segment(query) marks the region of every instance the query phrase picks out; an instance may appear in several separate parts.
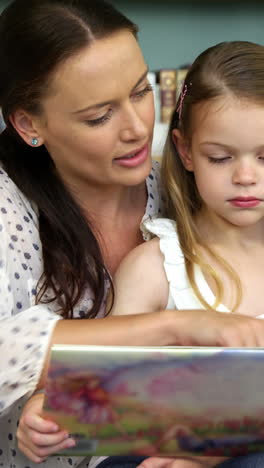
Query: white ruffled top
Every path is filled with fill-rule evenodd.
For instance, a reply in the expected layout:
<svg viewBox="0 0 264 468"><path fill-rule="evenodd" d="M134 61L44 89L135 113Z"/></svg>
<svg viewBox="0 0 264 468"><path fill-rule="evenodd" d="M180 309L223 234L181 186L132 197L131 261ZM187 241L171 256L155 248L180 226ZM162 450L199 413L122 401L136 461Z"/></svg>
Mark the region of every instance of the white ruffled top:
<svg viewBox="0 0 264 468"><path fill-rule="evenodd" d="M150 233L152 237L157 236L160 240L160 249L164 257L164 268L169 285L169 293L167 309L200 309L204 307L195 294L191 286L187 275L183 253L181 249L176 228L176 223L172 220L165 218L157 218L155 219L149 219L144 222L143 229ZM212 307L215 301L215 296L209 286L199 266L195 264L194 273L196 283L203 297ZM231 312L228 308L220 303L216 310L223 312Z"/></svg>

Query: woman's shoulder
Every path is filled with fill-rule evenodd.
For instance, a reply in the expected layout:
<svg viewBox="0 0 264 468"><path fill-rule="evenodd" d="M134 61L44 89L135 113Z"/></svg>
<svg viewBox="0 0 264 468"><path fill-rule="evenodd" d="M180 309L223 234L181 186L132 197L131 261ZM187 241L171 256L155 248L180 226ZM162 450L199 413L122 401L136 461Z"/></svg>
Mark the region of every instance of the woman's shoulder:
<svg viewBox="0 0 264 468"><path fill-rule="evenodd" d="M1 164L0 166L0 212L3 214L7 214L7 211L11 213L12 210L12 215L18 215L24 213L24 216L26 216L33 220L33 218L36 222L37 214L37 207L25 196L5 170Z"/></svg>
<svg viewBox="0 0 264 468"><path fill-rule="evenodd" d="M164 205L162 193L162 188L160 176L160 166L158 161L152 160L152 166L151 171L146 180L146 182L148 197L144 219L150 216L158 216L156 215L162 216L164 210L163 205Z"/></svg>
<svg viewBox="0 0 264 468"><path fill-rule="evenodd" d="M9 175L2 164L0 164L0 197L2 193L3 194L5 195L7 194L15 200L18 197L24 197L21 191L20 190Z"/></svg>

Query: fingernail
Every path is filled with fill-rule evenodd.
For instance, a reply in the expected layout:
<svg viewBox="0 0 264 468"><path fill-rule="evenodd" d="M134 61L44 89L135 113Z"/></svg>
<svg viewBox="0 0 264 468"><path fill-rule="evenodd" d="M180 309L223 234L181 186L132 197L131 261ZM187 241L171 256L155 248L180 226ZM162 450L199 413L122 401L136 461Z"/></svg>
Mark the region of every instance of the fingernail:
<svg viewBox="0 0 264 468"><path fill-rule="evenodd" d="M51 429L53 432L57 432L59 429L59 427L58 426L54 424L54 426L53 424Z"/></svg>
<svg viewBox="0 0 264 468"><path fill-rule="evenodd" d="M74 440L72 439L70 439L67 443L67 447L74 447L76 444Z"/></svg>

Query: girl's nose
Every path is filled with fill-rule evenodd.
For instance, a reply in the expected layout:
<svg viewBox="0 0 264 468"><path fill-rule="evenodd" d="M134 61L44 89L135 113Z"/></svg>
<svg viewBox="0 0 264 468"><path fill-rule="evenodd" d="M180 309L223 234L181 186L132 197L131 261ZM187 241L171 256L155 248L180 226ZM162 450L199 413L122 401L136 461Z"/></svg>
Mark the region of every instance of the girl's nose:
<svg viewBox="0 0 264 468"><path fill-rule="evenodd" d="M245 185L245 186L255 184L257 180L257 174L256 170L253 165L245 164L239 164L236 168L233 173L233 182L234 184Z"/></svg>

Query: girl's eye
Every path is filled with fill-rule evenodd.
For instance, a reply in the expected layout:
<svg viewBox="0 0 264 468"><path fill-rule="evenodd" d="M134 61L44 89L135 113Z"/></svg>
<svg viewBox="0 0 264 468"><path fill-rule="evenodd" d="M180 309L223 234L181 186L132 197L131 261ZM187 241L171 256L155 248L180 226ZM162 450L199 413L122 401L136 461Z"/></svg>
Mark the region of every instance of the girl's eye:
<svg viewBox="0 0 264 468"><path fill-rule="evenodd" d="M101 117L95 119L87 120L85 122L87 125L92 127L102 125L109 120L110 120L111 117L113 112L111 108L106 114Z"/></svg>
<svg viewBox="0 0 264 468"><path fill-rule="evenodd" d="M152 86L148 83L144 89L138 91L133 94L133 97L139 98L139 99L143 97L150 92L154 91L153 90Z"/></svg>
<svg viewBox="0 0 264 468"><path fill-rule="evenodd" d="M209 162L215 164L220 164L225 162L231 158L228 156L220 158L213 157L209 156L208 159Z"/></svg>

